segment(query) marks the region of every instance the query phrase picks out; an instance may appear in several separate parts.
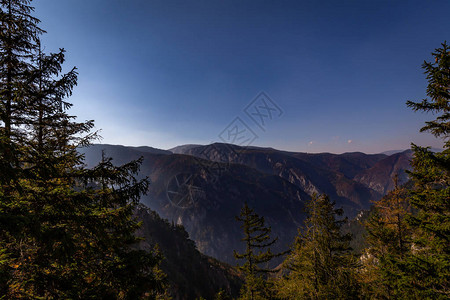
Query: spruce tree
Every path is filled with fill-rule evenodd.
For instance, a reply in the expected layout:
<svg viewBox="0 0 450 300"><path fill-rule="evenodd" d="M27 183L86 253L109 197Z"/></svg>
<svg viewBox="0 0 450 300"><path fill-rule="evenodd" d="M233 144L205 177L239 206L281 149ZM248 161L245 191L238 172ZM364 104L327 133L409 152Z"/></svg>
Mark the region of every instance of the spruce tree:
<svg viewBox="0 0 450 300"><path fill-rule="evenodd" d="M319 196L313 195L312 199L307 203L306 208L307 217L304 223L304 227L299 229L299 233L293 246L291 254L287 257L283 264L285 274L277 283L278 298L287 299L356 299L358 295L358 287L355 276L356 262L349 245L351 239L350 235L342 235L340 231L341 226L346 222L346 218L339 218L343 213L343 209L334 209L334 203L325 195Z"/></svg>
<svg viewBox="0 0 450 300"><path fill-rule="evenodd" d="M33 10L28 0L5 0L0 3L2 24L0 30L0 95L1 99L0 140L0 293L7 298L107 298L130 299L145 297L156 297L161 286L161 273L158 267L161 257L157 250L148 253L134 249L139 240L133 235L139 224L133 217L133 211L148 186L148 179L135 180L141 161L134 161L119 167L113 165L111 159L104 157L101 163L91 171L83 166L83 156L76 151L78 147L88 145L97 134L91 132L93 121L76 122L75 117L67 114L71 104L66 101L77 81L77 73L75 68L65 74L61 74L64 58L64 50L49 55L42 53L39 37L43 31L37 27L39 21L30 15Z"/></svg>
<svg viewBox="0 0 450 300"><path fill-rule="evenodd" d="M412 229L413 235L412 253L404 266L406 270L403 280L403 288L405 292L418 298L447 299L450 295L450 165L450 106L449 102L450 96L450 48L445 42L432 53L432 62L425 61L423 65L428 82L426 93L428 97L420 102L407 101L407 105L415 111L431 112L437 117L433 120L428 122L420 131L428 131L445 143L443 152L434 153L428 148L419 147L413 144L414 156L412 163L413 170L409 173L414 185L411 200L411 204L418 212L410 217L408 222Z"/></svg>
<svg viewBox="0 0 450 300"><path fill-rule="evenodd" d="M273 270L260 265L267 264L274 258L282 255L285 253L272 253L270 248L277 240L270 237L271 228L265 225L264 217L261 217L245 203L242 209L239 217L236 217L237 221L242 222L241 228L243 229L244 236L242 240L245 244L245 252L241 253L234 251L235 258L239 260L244 260L244 263L238 267L243 273L245 277L245 282L242 288L240 299L250 299L252 300L269 298L270 291L266 281L265 275Z"/></svg>

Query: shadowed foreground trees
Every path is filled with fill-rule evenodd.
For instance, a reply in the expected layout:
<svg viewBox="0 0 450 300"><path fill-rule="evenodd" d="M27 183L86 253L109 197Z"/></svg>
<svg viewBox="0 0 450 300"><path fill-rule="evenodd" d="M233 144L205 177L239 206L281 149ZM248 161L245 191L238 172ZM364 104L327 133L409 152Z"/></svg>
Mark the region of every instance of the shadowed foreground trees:
<svg viewBox="0 0 450 300"><path fill-rule="evenodd" d="M161 256L157 253L132 250L131 246L139 242L134 233L140 224L131 215L141 195L146 192L149 183L146 179L139 181L134 177L139 169L140 161L134 161L120 167L115 167L107 157L93 170L83 168L83 158L77 151L77 147L88 145L97 136L91 132L93 121L79 122L67 113L72 105L66 101L77 81L77 73L75 68L65 74L61 74L64 57L64 50L47 55L42 52L39 37L43 32L38 26L39 20L31 16L33 9L28 0L5 0L0 3L0 214L0 294L8 298L124 298L155 297L160 286L160 273L157 269Z"/></svg>

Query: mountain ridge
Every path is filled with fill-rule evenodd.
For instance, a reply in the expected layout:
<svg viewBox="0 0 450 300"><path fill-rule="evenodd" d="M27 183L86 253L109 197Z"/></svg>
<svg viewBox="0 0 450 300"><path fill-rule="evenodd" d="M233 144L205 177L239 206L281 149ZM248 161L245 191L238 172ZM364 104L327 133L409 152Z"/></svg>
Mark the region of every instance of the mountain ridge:
<svg viewBox="0 0 450 300"><path fill-rule="evenodd" d="M301 225L304 218L303 203L315 193L327 193L338 207L343 207L349 217L356 216L358 212L369 208L372 202L380 198L389 190L392 173L389 159L399 163L395 169L399 172L407 168L405 153L396 154L392 157L381 154L366 154L359 152L339 154L324 153L316 154L282 151L271 148L251 147L241 147L234 145L217 143L208 145L192 145L175 149L179 154L154 148L130 147L98 144L81 150L91 166L100 160L102 151L113 158L114 164L123 164L142 156L144 158L138 178L148 177L151 182L148 194L140 200L164 218L177 224L183 225L200 252L230 264L234 264L233 250L241 250L243 246L240 240L241 231L235 218L246 201L257 213L265 217L268 225L272 227L274 236L278 236L280 240L274 251L284 251L288 248L297 234L297 228ZM395 160L395 155L401 157Z"/></svg>

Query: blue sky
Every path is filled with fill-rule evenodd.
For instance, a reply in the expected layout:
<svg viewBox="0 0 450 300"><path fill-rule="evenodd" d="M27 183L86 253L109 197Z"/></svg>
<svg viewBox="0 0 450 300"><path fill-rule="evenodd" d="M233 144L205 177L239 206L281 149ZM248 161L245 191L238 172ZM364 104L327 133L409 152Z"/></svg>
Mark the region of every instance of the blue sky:
<svg viewBox="0 0 450 300"><path fill-rule="evenodd" d="M366 0L314 1L193 1L107 0L74 1L37 0L33 2L42 28L49 32L42 37L47 51L55 51L61 47L67 50L66 69L77 66L79 70L79 82L71 99L74 106L72 113L82 119L94 119L105 143L131 145L145 145L166 149L180 144L193 143L205 144L214 141L225 141L223 132L241 126L254 134L253 145L308 152L336 152L361 151L371 153L387 150L408 148L411 142L438 147L442 144L429 134L418 132L423 123L434 116L413 112L405 106L406 100L419 100L425 97L426 80L421 65L444 40L450 41L449 1L380 1ZM252 102L263 90L279 109L261 128L245 113L245 108L258 102Z"/></svg>

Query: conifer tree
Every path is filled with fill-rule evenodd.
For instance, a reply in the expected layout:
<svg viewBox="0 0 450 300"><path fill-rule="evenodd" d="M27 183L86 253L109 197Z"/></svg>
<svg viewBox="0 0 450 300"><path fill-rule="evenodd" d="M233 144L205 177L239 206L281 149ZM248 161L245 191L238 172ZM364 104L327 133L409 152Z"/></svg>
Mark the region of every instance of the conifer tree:
<svg viewBox="0 0 450 300"><path fill-rule="evenodd" d="M31 66L32 52L37 49L37 37L44 32L38 26L39 20L30 15L34 9L29 5L31 1L19 0L2 0L1 3L2 8L0 14L1 27L0 38L1 57L0 60L0 71L1 81L0 85L1 107L2 126L4 137L4 143L15 141L19 141L23 135L21 126L27 117L23 113L25 102L24 92L28 83ZM4 155L12 155L7 150Z"/></svg>
<svg viewBox="0 0 450 300"><path fill-rule="evenodd" d="M361 280L364 286L364 294L368 297L372 297L377 299L401 297L399 285L400 275L403 272L402 263L410 251L411 245L410 237L411 231L405 219L411 214L408 194L406 188L398 185L398 175L393 178L394 182L394 189L380 200L374 203L370 216L365 225L367 230L366 243L369 245L362 257L363 264L361 272Z"/></svg>
<svg viewBox="0 0 450 300"><path fill-rule="evenodd" d="M30 15L33 10L28 0L5 0L0 3L1 18L0 37L0 159L0 293L7 298L71 298L105 298L134 299L142 297L156 297L161 286L161 273L157 266L161 258L157 250L149 253L132 249L139 240L133 235L139 224L133 217L133 210L148 187L147 179L137 181L135 177L142 161L134 161L119 167L113 165L111 159L105 157L96 168L89 170L83 167L83 156L76 151L78 147L88 145L96 135L90 132L93 126L93 121L76 122L75 117L67 114L71 104L65 100L76 84L77 77L76 68L65 74L61 74L65 51L47 55L42 52L38 35L44 32L36 26L39 21Z"/></svg>
<svg viewBox="0 0 450 300"><path fill-rule="evenodd" d="M13 255L8 249L11 244L19 245L24 243L24 239L16 240L21 236L21 232L30 222L26 201L18 201L17 197L22 190L21 185L22 181L18 179L23 177L22 161L25 152L22 143L26 135L24 131L24 122L28 119L25 110L27 98L25 94L27 84L32 66L31 57L36 48L36 38L42 31L38 26L38 20L29 15L33 10L28 1L10 0L5 0L1 2L0 19L0 198L0 246L3 258L2 269L2 281L0 285L0 294L6 295L7 287L6 283L12 276L11 267L16 266L11 264Z"/></svg>
<svg viewBox="0 0 450 300"><path fill-rule="evenodd" d="M271 228L265 225L264 217L261 217L245 203L242 209L239 217L236 217L237 221L242 222L241 227L244 233L242 240L245 244L245 252L241 254L235 251L234 252L235 259L244 260L244 264L237 267L245 274L245 282L242 288L240 299L249 299L253 300L260 299L267 299L270 292L265 279L265 275L273 270L261 266L261 264L267 264L274 258L282 255L285 253L272 253L270 248L277 240L270 237Z"/></svg>
<svg viewBox="0 0 450 300"><path fill-rule="evenodd" d="M340 231L341 226L345 223L346 219L338 219L343 213L343 209L334 209L334 203L325 195L320 196L314 195L306 206L307 216L304 227L299 229L299 234L295 242L291 253L283 263L285 274L277 283L278 296L282 299L356 299L358 295L358 287L355 276L356 261L351 252L349 244L351 237L347 235L342 235Z"/></svg>
<svg viewBox="0 0 450 300"><path fill-rule="evenodd" d="M427 76L428 84L426 92L428 97L420 102L407 101L407 105L415 111L431 112L438 116L433 120L428 122L420 131L428 131L444 142L444 151L435 154L427 148L419 147L413 144L414 156L412 163L413 170L409 173L414 185L411 200L411 204L418 212L410 217L408 222L412 229L413 235L412 253L404 266L406 270L403 280L403 289L408 293L418 298L447 299L450 295L450 175L450 106L449 102L450 96L450 48L445 42L431 54L434 59L430 62L424 61L423 68Z"/></svg>

